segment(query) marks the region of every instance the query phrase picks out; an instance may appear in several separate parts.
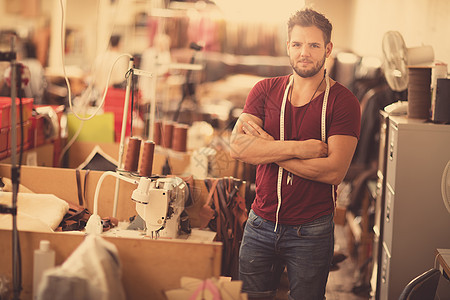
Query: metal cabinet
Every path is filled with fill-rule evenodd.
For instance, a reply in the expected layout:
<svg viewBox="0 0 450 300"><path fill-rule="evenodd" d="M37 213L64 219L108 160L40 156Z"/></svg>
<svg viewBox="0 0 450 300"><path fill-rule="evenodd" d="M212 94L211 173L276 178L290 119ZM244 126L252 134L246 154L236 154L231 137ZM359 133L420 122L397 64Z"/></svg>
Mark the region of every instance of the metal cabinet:
<svg viewBox="0 0 450 300"><path fill-rule="evenodd" d="M382 207L378 207L379 214L374 226L375 238L374 251L379 251L374 258L374 273L372 277L372 288L377 287L373 298L382 300L389 299L397 299L408 282L434 265L434 257L436 248L450 248L450 215L446 209L441 196L441 178L445 166L450 159L450 125L428 123L422 120L409 119L405 117L395 117L389 116L387 123L387 137L385 141L384 156L386 169L384 174L379 169L379 193L383 192L383 197L379 197L376 201L382 201Z"/></svg>
<svg viewBox="0 0 450 300"><path fill-rule="evenodd" d="M389 122L389 114L381 110L380 113L379 150L378 161L376 191L375 213L373 230L372 265L372 275L370 280L371 290L370 297L371 295L371 300L379 300L379 290L381 273L382 249L382 236L384 225L383 221L384 217L385 190L386 174L386 165L387 149L386 144Z"/></svg>

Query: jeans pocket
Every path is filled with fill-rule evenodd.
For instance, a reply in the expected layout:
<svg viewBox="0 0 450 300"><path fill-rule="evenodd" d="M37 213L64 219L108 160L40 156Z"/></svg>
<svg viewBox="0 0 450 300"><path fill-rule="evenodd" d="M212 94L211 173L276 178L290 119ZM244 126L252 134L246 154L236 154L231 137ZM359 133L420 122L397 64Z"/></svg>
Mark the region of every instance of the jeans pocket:
<svg viewBox="0 0 450 300"><path fill-rule="evenodd" d="M248 217L247 224L248 224L254 228L260 228L262 225L264 221L261 217L257 216L253 211L254 210L251 210Z"/></svg>
<svg viewBox="0 0 450 300"><path fill-rule="evenodd" d="M328 235L333 234L334 225L333 215L325 215L309 223L304 224L300 226L297 231L297 235L302 238L309 239L320 239L325 238L330 236Z"/></svg>

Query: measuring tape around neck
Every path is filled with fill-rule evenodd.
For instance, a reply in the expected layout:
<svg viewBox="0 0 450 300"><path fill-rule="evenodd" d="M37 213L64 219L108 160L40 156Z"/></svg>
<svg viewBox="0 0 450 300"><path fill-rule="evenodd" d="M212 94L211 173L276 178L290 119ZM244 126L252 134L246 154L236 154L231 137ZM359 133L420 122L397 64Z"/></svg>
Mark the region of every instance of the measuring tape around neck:
<svg viewBox="0 0 450 300"><path fill-rule="evenodd" d="M325 75L326 87L323 101L321 119L321 138L322 142L326 142L326 115L327 105L330 87L330 82L329 77L325 69ZM288 94L293 82L293 77L292 75L285 90L281 107L280 116L280 141L284 141L285 125L285 110L287 99ZM281 192L282 182L283 168L279 167L278 171L277 186L277 194L278 202L276 214L276 222L274 232L276 232L279 218L279 212L281 207L282 197ZM334 186L332 186L333 204L334 202Z"/></svg>

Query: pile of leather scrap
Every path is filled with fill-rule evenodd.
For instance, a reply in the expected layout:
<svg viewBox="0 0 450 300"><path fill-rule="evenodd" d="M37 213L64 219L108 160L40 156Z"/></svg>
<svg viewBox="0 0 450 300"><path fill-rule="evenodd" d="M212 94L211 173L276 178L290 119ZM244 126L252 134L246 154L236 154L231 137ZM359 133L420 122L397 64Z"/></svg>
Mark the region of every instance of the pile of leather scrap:
<svg viewBox="0 0 450 300"><path fill-rule="evenodd" d="M188 277L181 277L181 288L172 290L165 291L165 294L168 300L186 300L184 299L197 300L247 300L247 294L241 293L242 283L241 281L232 281L230 277L211 278L204 280Z"/></svg>

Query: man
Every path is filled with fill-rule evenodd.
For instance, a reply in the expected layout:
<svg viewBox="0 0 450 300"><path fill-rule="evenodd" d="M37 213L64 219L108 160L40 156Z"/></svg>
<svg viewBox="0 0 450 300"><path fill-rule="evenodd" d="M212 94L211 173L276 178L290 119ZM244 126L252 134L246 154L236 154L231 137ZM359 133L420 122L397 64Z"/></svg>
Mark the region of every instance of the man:
<svg viewBox="0 0 450 300"><path fill-rule="evenodd" d="M336 191L335 187L343 180L352 159L360 132L360 110L358 100L348 89L328 77L325 68L325 60L330 56L333 46L331 39L332 26L325 16L311 9L305 9L298 12L289 19L287 50L293 70L291 75L265 79L257 83L248 95L244 109L233 131L231 142L231 157L257 165L256 184L256 196L249 214L240 250L240 278L243 282L243 292L247 293L250 299L273 299L282 273L286 267L290 286L290 299L323 299L334 247L334 223L333 219Z"/></svg>

